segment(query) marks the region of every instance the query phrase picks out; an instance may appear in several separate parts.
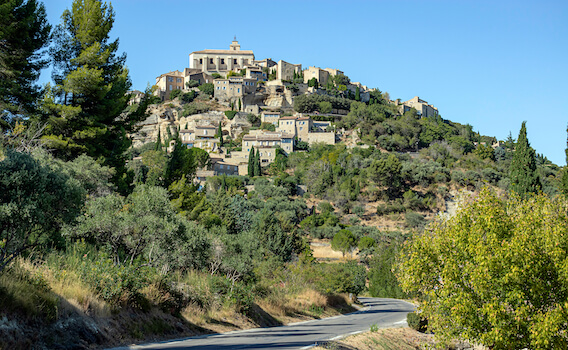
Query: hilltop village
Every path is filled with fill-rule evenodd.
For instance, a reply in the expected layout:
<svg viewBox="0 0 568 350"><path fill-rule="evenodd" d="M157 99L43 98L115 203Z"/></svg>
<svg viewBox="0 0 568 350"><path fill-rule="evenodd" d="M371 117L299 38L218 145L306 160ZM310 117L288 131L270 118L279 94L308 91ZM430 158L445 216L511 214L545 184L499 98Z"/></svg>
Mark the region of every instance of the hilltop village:
<svg viewBox="0 0 568 350"><path fill-rule="evenodd" d="M342 70L329 68L310 67L303 69L301 64L290 63L283 60L275 61L270 58L256 60L253 50L243 50L235 37L227 50L209 49L189 53L189 68L164 73L157 77L153 92L158 102L150 106L148 118L140 124L140 130L131 136L134 148L159 140L171 139L171 135L178 135L185 146L201 148L209 153L211 159L210 166L197 172L197 181L204 181L207 177L221 174L234 175L246 175L251 149L258 150L262 167L273 163L279 151L285 154L304 149L315 143L334 144L341 141L354 146L359 140L356 132L336 129L332 121L348 114L349 109L335 108L328 102L323 102L318 110L310 113L300 113L294 110L294 100L300 96L315 95L346 98L368 103L374 92L381 93L358 82L351 82ZM413 108L424 118L438 115L438 109L418 97L405 101L388 101L397 106L401 115ZM141 91L133 91L131 103L139 102L143 95ZM173 149L174 141L170 141L169 150ZM192 102L190 108L186 102Z"/></svg>

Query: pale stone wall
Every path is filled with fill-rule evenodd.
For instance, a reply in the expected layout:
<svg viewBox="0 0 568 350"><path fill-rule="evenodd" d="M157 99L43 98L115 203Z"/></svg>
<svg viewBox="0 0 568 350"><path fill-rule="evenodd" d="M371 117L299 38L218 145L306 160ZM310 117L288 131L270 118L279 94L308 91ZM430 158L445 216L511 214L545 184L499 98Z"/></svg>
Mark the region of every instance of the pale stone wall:
<svg viewBox="0 0 568 350"><path fill-rule="evenodd" d="M335 145L335 133L333 132L316 132L314 133L309 133L307 136L307 143L311 145L317 143L323 143L331 145Z"/></svg>
<svg viewBox="0 0 568 350"><path fill-rule="evenodd" d="M183 90L184 88L184 80L183 73L178 70L163 74L156 78L156 85L158 88L155 93L158 96L164 101L169 99L171 91L180 89Z"/></svg>
<svg viewBox="0 0 568 350"><path fill-rule="evenodd" d="M234 102L240 98L242 99L246 94L254 93L257 87L257 82L255 79L251 79L240 77L230 77L227 79L214 79L214 97L221 101L232 101Z"/></svg>
<svg viewBox="0 0 568 350"><path fill-rule="evenodd" d="M318 67L314 67L310 66L309 68L303 71L304 81L307 84L309 80L313 79L311 78L316 78L320 86L325 85L326 85L329 78L329 72Z"/></svg>
<svg viewBox="0 0 568 350"><path fill-rule="evenodd" d="M279 80L292 80L294 76L295 71L298 75L301 71L301 64L293 64L286 62L282 60L279 60L277 66L277 77L275 77Z"/></svg>
<svg viewBox="0 0 568 350"><path fill-rule="evenodd" d="M408 101L402 102L403 108L401 109L403 113L411 108L415 108L422 117L432 117L438 115L438 109L431 105L429 105L427 101L421 99L417 96ZM400 111L400 106L399 109Z"/></svg>
<svg viewBox="0 0 568 350"><path fill-rule="evenodd" d="M270 123L276 126L278 126L278 122L280 117L280 112L275 112L263 111L261 114L261 123Z"/></svg>

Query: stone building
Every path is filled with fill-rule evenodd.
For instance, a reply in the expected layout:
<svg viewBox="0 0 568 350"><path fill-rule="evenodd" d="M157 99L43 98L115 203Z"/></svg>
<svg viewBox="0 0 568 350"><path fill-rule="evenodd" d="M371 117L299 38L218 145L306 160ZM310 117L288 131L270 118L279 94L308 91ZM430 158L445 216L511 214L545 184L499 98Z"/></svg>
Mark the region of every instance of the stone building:
<svg viewBox="0 0 568 350"><path fill-rule="evenodd" d="M326 85L330 75L328 71L325 70L318 67L314 67L310 66L310 67L306 69L303 71L304 81L307 84L310 79L316 78L320 86Z"/></svg>
<svg viewBox="0 0 568 350"><path fill-rule="evenodd" d="M314 122L311 118L300 115L301 116L293 116L281 117L279 120L279 125L275 131L291 134L299 141L303 141L309 144L320 142L328 144L335 144L335 131L327 131L331 124L330 122Z"/></svg>
<svg viewBox="0 0 568 350"><path fill-rule="evenodd" d="M423 117L432 117L438 115L438 109L432 105L429 105L427 101L421 99L417 96L416 96L410 100L401 103L399 99L394 102L398 106L400 115L405 113L405 112L410 110L411 108L415 108L419 115Z"/></svg>
<svg viewBox="0 0 568 350"><path fill-rule="evenodd" d="M229 101L236 102L240 97L242 100L245 95L255 92L257 87L257 79L245 78L241 76L232 76L226 79L214 79L214 97L221 101Z"/></svg>
<svg viewBox="0 0 568 350"><path fill-rule="evenodd" d="M261 164L267 164L273 162L276 155L276 149L280 148L287 154L293 152L294 148L294 135L281 132L272 132L264 130L251 130L251 133L243 136L242 141L242 151L247 159L251 148L253 147L258 150L261 158Z"/></svg>
<svg viewBox="0 0 568 350"><path fill-rule="evenodd" d="M279 60L276 69L276 79L283 80L292 80L294 77L294 72L297 74L301 74L302 68L301 64L294 64L281 60Z"/></svg>
<svg viewBox="0 0 568 350"><path fill-rule="evenodd" d="M199 69L203 72L210 74L215 73L232 71L235 69L243 69L248 65L252 65L254 61L254 54L252 50L241 50L240 44L238 42L235 37L228 50L207 49L190 53L189 58L189 69Z"/></svg>
<svg viewBox="0 0 568 350"><path fill-rule="evenodd" d="M167 73L161 75L156 78L156 83L157 89L155 92L156 95L160 97L162 101L169 99L170 93L174 90L183 90L185 86L183 73L177 70Z"/></svg>
<svg viewBox="0 0 568 350"><path fill-rule="evenodd" d="M195 147L200 148L208 152L217 152L219 149L220 139L215 136L219 128L211 125L207 125L205 126L197 126L193 129L185 130L180 130L180 137L183 144L190 148Z"/></svg>
<svg viewBox="0 0 568 350"><path fill-rule="evenodd" d="M261 112L261 123L270 123L278 127L278 123L281 115L280 112L266 111L266 110Z"/></svg>

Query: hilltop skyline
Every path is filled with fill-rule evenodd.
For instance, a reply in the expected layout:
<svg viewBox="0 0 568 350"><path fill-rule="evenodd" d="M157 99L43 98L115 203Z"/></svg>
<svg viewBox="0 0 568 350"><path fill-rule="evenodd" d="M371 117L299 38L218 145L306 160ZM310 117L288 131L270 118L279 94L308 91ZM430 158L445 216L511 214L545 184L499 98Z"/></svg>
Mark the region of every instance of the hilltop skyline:
<svg viewBox="0 0 568 350"><path fill-rule="evenodd" d="M568 69L565 64L568 5L560 1L548 1L537 4L526 2L493 2L405 1L396 3L364 2L349 7L338 2L288 2L284 8L272 3L242 2L236 7L234 2L219 2L215 8L201 2L167 1L157 6L149 0L123 0L113 3L116 19L110 38L120 38L119 52L126 52L134 89L142 90L160 74L189 66L188 56L194 50L226 48L235 35L244 50L253 50L257 59L270 58L310 66L338 68L353 80L389 93L392 99L408 100L416 95L438 107L443 118L473 125L475 131L504 140L511 133L516 139L523 120L527 121L528 138L532 147L558 165L565 165L566 127L568 112L564 109L554 110L557 104L561 106L568 92L564 82ZM49 23L58 25L62 11L71 6L71 0L51 0L45 2ZM40 80L42 84L50 81L49 72L45 72Z"/></svg>

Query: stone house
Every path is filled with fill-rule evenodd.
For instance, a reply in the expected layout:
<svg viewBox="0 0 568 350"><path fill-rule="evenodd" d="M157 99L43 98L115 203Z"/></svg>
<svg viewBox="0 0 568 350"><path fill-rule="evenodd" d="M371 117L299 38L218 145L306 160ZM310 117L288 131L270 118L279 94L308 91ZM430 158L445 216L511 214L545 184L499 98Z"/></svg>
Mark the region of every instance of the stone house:
<svg viewBox="0 0 568 350"><path fill-rule="evenodd" d="M265 110L261 112L261 123L270 123L276 126L278 126L278 124L281 114L280 112L268 111Z"/></svg>
<svg viewBox="0 0 568 350"><path fill-rule="evenodd" d="M232 76L226 79L214 79L214 97L220 101L231 102L236 102L239 98L242 99L248 94L254 93L257 88L257 80L240 76Z"/></svg>
<svg viewBox="0 0 568 350"><path fill-rule="evenodd" d="M396 100L394 104L398 106L400 115L405 113L405 112L410 110L411 108L415 108L419 115L423 117L432 117L438 115L438 109L432 105L429 105L427 101L421 99L417 96L416 96L410 100L401 103L400 100Z"/></svg>
<svg viewBox="0 0 568 350"><path fill-rule="evenodd" d="M296 74L300 74L302 70L301 68L302 68L301 64L294 64L281 60L279 60L276 69L276 79L281 80L292 80L294 77L294 71Z"/></svg>
<svg viewBox="0 0 568 350"><path fill-rule="evenodd" d="M209 125L205 126L197 126L193 129L186 129L180 131L180 137L183 144L190 148L195 147L200 148L208 152L207 153L220 151L219 150L220 139L214 135L217 133L218 127Z"/></svg>
<svg viewBox="0 0 568 350"><path fill-rule="evenodd" d="M329 72L325 70L318 67L316 67L310 66L310 67L303 71L304 83L308 84L308 81L314 78L317 80L320 86L326 85L328 81L330 74Z"/></svg>
<svg viewBox="0 0 568 350"><path fill-rule="evenodd" d="M184 77L183 73L177 70L160 75L156 79L156 83L157 89L155 94L160 97L162 101L169 100L170 94L173 90L182 90L185 88Z"/></svg>

